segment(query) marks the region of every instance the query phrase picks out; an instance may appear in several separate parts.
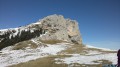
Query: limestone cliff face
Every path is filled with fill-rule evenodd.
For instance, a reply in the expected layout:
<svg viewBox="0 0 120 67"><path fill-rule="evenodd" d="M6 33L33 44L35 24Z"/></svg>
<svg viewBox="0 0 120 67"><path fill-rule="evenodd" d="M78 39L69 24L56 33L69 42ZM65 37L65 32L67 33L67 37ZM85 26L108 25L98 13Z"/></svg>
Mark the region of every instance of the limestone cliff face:
<svg viewBox="0 0 120 67"><path fill-rule="evenodd" d="M82 40L79 29L78 24L79 23L74 20L66 19L61 15L58 15L54 14L56 15L51 15L44 18L40 20L35 23L34 23L24 26L16 28L1 30L0 31L0 49L1 49L7 46L13 45L20 42L32 39L32 38L36 38L36 37L40 39L41 40L45 40L43 41L50 40L61 40L73 43L82 44Z"/></svg>
<svg viewBox="0 0 120 67"><path fill-rule="evenodd" d="M52 15L47 17L46 16L43 20L42 18L42 22L40 20L41 25L42 24L42 28L46 31L46 35L42 36L41 39L44 40L48 40L52 39L55 40L53 39L57 40L56 39L60 40L64 40L70 42L79 43L77 44L82 44L82 41L79 29L78 24L79 23L74 20L66 19L61 15Z"/></svg>

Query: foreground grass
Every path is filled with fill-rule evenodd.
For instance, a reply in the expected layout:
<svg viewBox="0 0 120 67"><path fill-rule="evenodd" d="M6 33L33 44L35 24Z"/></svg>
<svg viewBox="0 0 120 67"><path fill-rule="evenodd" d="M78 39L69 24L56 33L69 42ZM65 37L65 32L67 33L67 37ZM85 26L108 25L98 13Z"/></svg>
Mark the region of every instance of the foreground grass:
<svg viewBox="0 0 120 67"><path fill-rule="evenodd" d="M100 64L82 64L74 63L67 65L69 64L66 64L62 61L57 61L54 59L59 58L63 59L62 58L70 57L72 56L67 54L80 54L84 55L88 53L85 51L91 51L89 50L98 51L104 53L116 53L116 51L104 51L100 49L92 48L85 48L85 46L83 45L79 45L75 44L77 45L71 44L67 44L71 46L66 49L67 50L60 51L62 52L56 53L59 55L46 56L48 57L41 58L34 60L33 60L26 62L10 66L8 67L70 67L68 66L77 67L103 67L101 66L107 64L111 64L113 63L107 60L102 60L92 61L96 63L101 62ZM55 43L53 44L58 43L62 42L60 41L53 41L55 42L51 41L46 41L42 43L47 43L52 44ZM60 64L55 63L57 62L60 62Z"/></svg>
<svg viewBox="0 0 120 67"><path fill-rule="evenodd" d="M67 67L69 65L65 64L56 64L54 59L57 57L61 57L59 56L50 56L48 57L40 58L36 60L29 61L29 62L22 63L15 65L9 67ZM64 57L63 55L62 57Z"/></svg>
<svg viewBox="0 0 120 67"><path fill-rule="evenodd" d="M26 47L30 47L30 48L34 49L38 47L38 45L37 45L31 41L29 40L27 41L25 41L17 43L13 48L13 50L17 50L22 49L24 50Z"/></svg>
<svg viewBox="0 0 120 67"><path fill-rule="evenodd" d="M67 48L67 49L60 52L58 53L61 54L76 54L85 55L89 52L87 51L97 51L103 53L101 54L112 53L117 53L117 51L105 51L100 49L94 48L86 48L86 46L82 44L83 45L75 44L67 44L71 46Z"/></svg>
<svg viewBox="0 0 120 67"><path fill-rule="evenodd" d="M54 62L57 62L53 59L58 58L72 57L69 55L58 55L54 56L50 56L42 58L36 59L37 60L32 60L28 62L22 63L16 65L8 66L11 67L70 67L68 66L77 67L102 67L102 65L106 64L110 64L112 63L106 60L93 61L93 62L97 62L96 63L100 61L102 61L102 63L100 64L81 64L75 63L68 65L64 63L62 63L63 61L62 62L61 60L61 64L57 64Z"/></svg>
<svg viewBox="0 0 120 67"><path fill-rule="evenodd" d="M43 43L48 44L55 44L64 42L66 41L58 40L39 40Z"/></svg>

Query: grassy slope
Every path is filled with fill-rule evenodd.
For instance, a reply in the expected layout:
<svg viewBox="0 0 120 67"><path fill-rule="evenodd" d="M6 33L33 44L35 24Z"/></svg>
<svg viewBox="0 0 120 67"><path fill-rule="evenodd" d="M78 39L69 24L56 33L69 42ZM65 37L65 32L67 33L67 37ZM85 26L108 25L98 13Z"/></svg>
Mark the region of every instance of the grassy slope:
<svg viewBox="0 0 120 67"><path fill-rule="evenodd" d="M68 67L68 65L63 63L61 64L56 64L54 59L57 58L58 58L62 57L60 58L69 57L71 56L63 55L59 55L55 56L51 56L37 59L38 60L33 60L28 62L22 63L15 65L9 67ZM69 64L74 66L72 67L88 67L86 66L91 67L102 67L102 65L107 64L105 63L110 64L112 63L106 60L101 60L103 61L102 64L91 64L93 65L86 64L88 65L84 64L77 64L79 63ZM96 61L95 61L93 62L98 62ZM62 61L61 60L61 62L62 62Z"/></svg>
<svg viewBox="0 0 120 67"><path fill-rule="evenodd" d="M84 48L84 46L80 45L71 45L71 47L69 47L65 50L62 51L57 54L59 55L54 55L42 58L41 58L34 60L23 63L22 63L15 65L9 66L12 67L68 67L68 65L63 63L62 64L58 64L54 63L57 62L53 59L57 58L60 58L71 57L71 55L64 55L67 54L77 54L75 53L80 54L82 54L83 55L87 53L86 51L92 50L99 51L105 53L116 53L116 51L103 51L99 49L91 48ZM97 61L93 61L96 62L102 61L102 63L100 64L91 64L93 65L85 64L81 64L75 63L70 65L73 65L73 67L88 67L86 66L91 67L102 67L102 65L107 64L111 64L112 62L105 60L101 60ZM70 45L69 43L68 45ZM62 62L61 60L60 62Z"/></svg>

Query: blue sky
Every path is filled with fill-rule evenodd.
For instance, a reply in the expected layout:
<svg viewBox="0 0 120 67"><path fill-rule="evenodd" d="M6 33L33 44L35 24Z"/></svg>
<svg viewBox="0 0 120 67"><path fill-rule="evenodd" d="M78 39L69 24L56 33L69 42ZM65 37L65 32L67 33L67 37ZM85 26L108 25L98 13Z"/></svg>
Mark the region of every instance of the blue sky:
<svg viewBox="0 0 120 67"><path fill-rule="evenodd" d="M79 26L83 40L83 43L86 44L95 46L100 47L108 48L113 49L119 49L120 47L120 0L0 0L0 29L8 28L12 28L16 27L21 26L35 22L44 17L50 15L55 14L59 14L64 15L65 18L70 18L79 22Z"/></svg>

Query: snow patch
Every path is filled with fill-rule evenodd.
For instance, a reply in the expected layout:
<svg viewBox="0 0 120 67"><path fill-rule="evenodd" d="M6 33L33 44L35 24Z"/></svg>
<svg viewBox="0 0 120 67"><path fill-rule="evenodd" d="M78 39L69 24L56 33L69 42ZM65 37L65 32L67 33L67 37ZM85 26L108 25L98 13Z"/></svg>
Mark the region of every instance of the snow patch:
<svg viewBox="0 0 120 67"><path fill-rule="evenodd" d="M92 61L106 60L107 60L113 63L113 64L117 64L117 54L115 53L108 53L110 54L106 54L94 55L88 56L76 54L73 54L72 57L68 57L64 58L60 59L62 58L57 58L54 60L58 61L58 60L63 61L62 63L70 64L74 63L85 64L100 64L101 62L96 63ZM60 63L61 62L59 62L59 63Z"/></svg>
<svg viewBox="0 0 120 67"><path fill-rule="evenodd" d="M32 28L32 26L36 25L40 25L41 23L42 22L37 22L35 23L29 24L29 25L16 28L3 29L0 29L0 35L3 35L8 32L12 32L11 33L9 37L10 40L13 35L14 38L17 34L18 36L18 32L20 37L22 31L27 31L25 32L30 31L32 34L36 29L37 28ZM11 31L16 31L14 33Z"/></svg>
<svg viewBox="0 0 120 67"><path fill-rule="evenodd" d="M0 56L0 67L3 67L11 65L20 63L29 61L30 60L35 60L35 59L44 57L50 55L55 55L59 52L65 49L66 49L67 44L66 46L64 43L60 45L59 44L47 45L46 47L44 46L41 47L40 45L38 48L34 49L18 50L10 50L14 47L10 46L5 48L1 51Z"/></svg>
<svg viewBox="0 0 120 67"><path fill-rule="evenodd" d="M118 51L116 50L112 50L107 48L103 48L95 47L90 45L86 45L87 48L95 48L107 51Z"/></svg>

